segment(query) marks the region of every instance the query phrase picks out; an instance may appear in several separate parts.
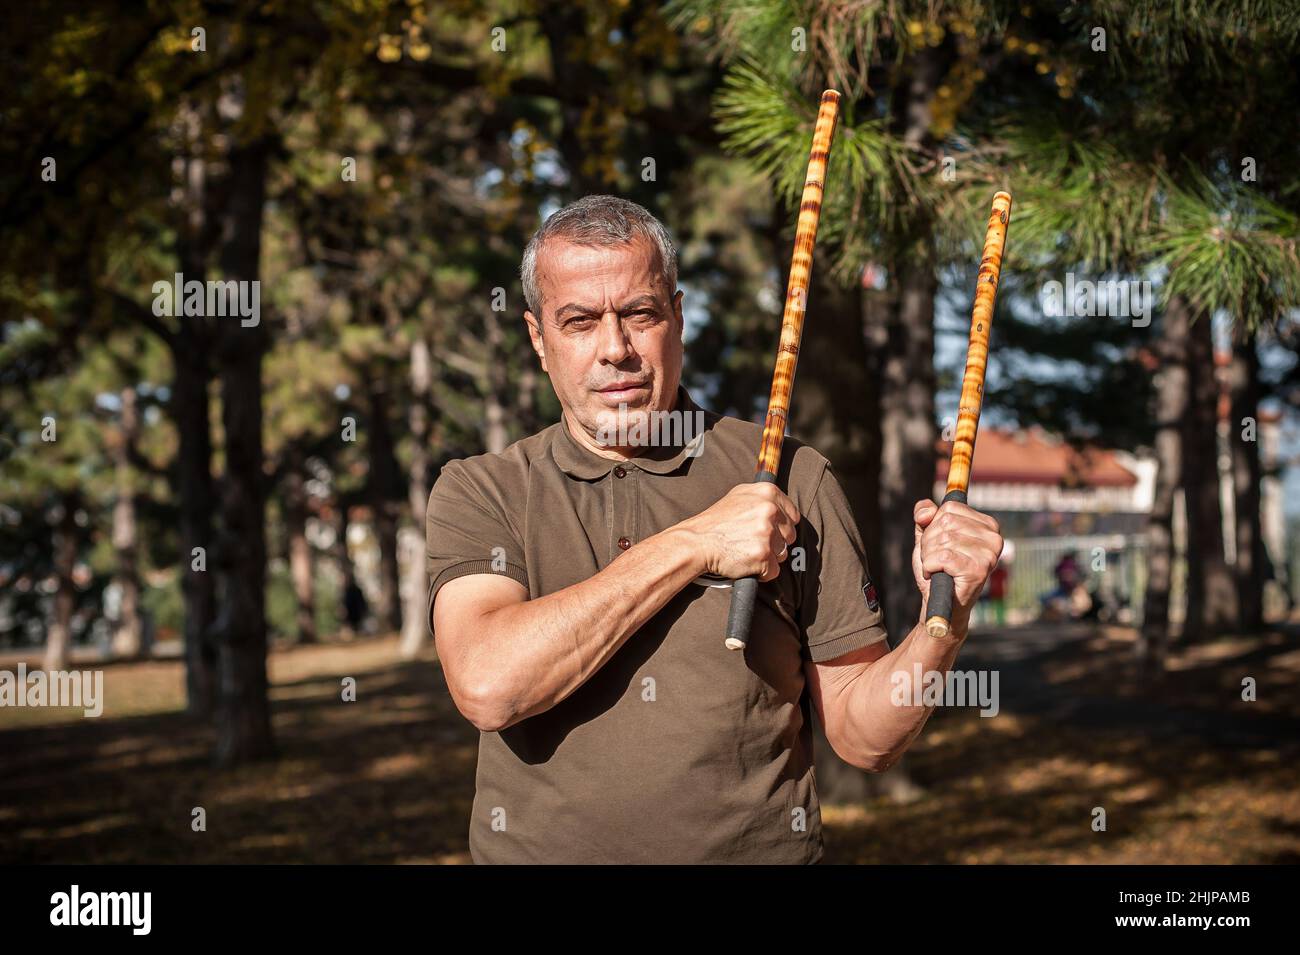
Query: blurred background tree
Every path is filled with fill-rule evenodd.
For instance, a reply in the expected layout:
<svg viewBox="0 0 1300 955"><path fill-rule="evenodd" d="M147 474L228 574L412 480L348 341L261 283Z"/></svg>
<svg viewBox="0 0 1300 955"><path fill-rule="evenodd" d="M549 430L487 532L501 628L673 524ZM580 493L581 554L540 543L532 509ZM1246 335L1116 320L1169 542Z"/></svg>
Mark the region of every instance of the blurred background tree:
<svg viewBox="0 0 1300 955"><path fill-rule="evenodd" d="M1016 196L986 403L989 419L1155 456L1160 464L1146 538L1149 570L1139 654L1157 675L1171 634L1177 498L1187 498L1186 639L1264 626L1260 453L1241 427L1270 398L1300 409L1295 363L1260 360L1296 346L1298 146L1283 117L1294 109L1299 18L1288 3L957 3L676 0L668 5L600 2L174 2L78 4L44 1L5 28L0 74L7 82L0 194L6 241L0 249L0 574L23 587L5 642L43 642L51 668L98 631L121 657L149 655L151 627L183 646L189 713L213 726L216 761L227 766L274 754L265 659L274 644L333 640L363 598L378 633L397 633L406 659L428 650L423 508L439 468L450 459L499 449L553 421L559 410L527 344L517 269L526 240L550 211L593 191L626 195L660 215L678 239L688 332L687 385L715 410L755 418L767 393L811 123L821 88L844 93L790 430L830 456L860 521L896 640L921 611L909 566L913 501L931 495L946 422L952 418L987 200L1000 187ZM1159 296L1149 326L1092 315L1048 315L1041 289L1066 275L1153 283ZM259 282L259 322L158 308L157 283ZM1225 542L1217 466L1230 453L1237 507ZM1231 393L1226 445L1218 434L1221 376ZM1213 321L1232 358L1216 366Z"/></svg>

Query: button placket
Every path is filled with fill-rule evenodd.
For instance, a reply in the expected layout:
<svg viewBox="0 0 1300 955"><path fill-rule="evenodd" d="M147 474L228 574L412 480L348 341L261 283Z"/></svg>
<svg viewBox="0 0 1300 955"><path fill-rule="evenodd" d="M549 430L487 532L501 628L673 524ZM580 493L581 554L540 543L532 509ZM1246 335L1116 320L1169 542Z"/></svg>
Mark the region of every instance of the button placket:
<svg viewBox="0 0 1300 955"><path fill-rule="evenodd" d="M632 538L628 538L627 525L628 499L627 471L622 464L610 469L610 475L606 479L610 485L610 561L614 560L632 545Z"/></svg>
<svg viewBox="0 0 1300 955"><path fill-rule="evenodd" d="M611 472L613 476L612 485L615 504L612 527L618 535L614 542L615 550L610 551L614 557L630 548L636 540L637 470L634 466L630 467L618 465Z"/></svg>
<svg viewBox="0 0 1300 955"><path fill-rule="evenodd" d="M630 533L633 543L639 538L641 533L640 522L642 486L645 472L635 467L630 469L631 487L629 514L631 529Z"/></svg>

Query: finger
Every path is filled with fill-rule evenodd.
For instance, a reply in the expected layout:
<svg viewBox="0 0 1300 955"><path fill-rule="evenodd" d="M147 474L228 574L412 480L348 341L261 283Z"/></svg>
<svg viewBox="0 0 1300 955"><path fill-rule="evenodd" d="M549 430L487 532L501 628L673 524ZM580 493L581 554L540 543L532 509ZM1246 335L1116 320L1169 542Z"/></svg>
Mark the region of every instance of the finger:
<svg viewBox="0 0 1300 955"><path fill-rule="evenodd" d="M948 520L959 519L966 521L972 521L996 532L1001 528L996 519L973 508L966 504L955 501L949 501L939 508L941 514L953 516Z"/></svg>
<svg viewBox="0 0 1300 955"><path fill-rule="evenodd" d="M951 518L945 521L940 517L925 530L922 538L928 537L933 542L955 537L971 538L983 542L985 546L1000 554L1004 544L1003 539L998 531L991 529L984 523L968 520L963 517Z"/></svg>
<svg viewBox="0 0 1300 955"><path fill-rule="evenodd" d="M922 541L928 540L931 546L946 546L958 540L978 543L982 548L990 552L994 562L1001 553L1004 543L1002 536L981 524L963 522L952 526L941 526L933 525L922 534Z"/></svg>
<svg viewBox="0 0 1300 955"><path fill-rule="evenodd" d="M784 514L792 524L797 524L800 520L800 515L798 510L791 499L786 495L778 491L778 495L776 501L781 508Z"/></svg>
<svg viewBox="0 0 1300 955"><path fill-rule="evenodd" d="M780 569L780 563L775 560L769 560L766 563L762 573L760 575L760 580L765 582L773 580L779 575Z"/></svg>
<svg viewBox="0 0 1300 955"><path fill-rule="evenodd" d="M788 553L788 544L784 535L778 530L771 535L769 542L769 547L770 553L778 562L784 560Z"/></svg>
<svg viewBox="0 0 1300 955"><path fill-rule="evenodd" d="M923 533L921 544L923 554L933 549L946 547L960 550L964 553L981 556L987 555L990 560L995 560L1001 549L1001 537L986 529L965 527L956 529L942 528L933 528Z"/></svg>
<svg viewBox="0 0 1300 955"><path fill-rule="evenodd" d="M936 573L943 572L956 579L963 579L973 576L973 563L965 555L950 547L935 548L930 553L922 555L922 569L926 574L931 576Z"/></svg>
<svg viewBox="0 0 1300 955"><path fill-rule="evenodd" d="M939 508L934 502L927 499L924 499L917 502L914 506L914 522L921 525L922 527L927 526L938 512Z"/></svg>
<svg viewBox="0 0 1300 955"><path fill-rule="evenodd" d="M989 571L996 555L982 539L963 535L951 535L943 541L927 542L923 538L921 556L923 569L932 574L939 571L943 571L954 577L984 577Z"/></svg>
<svg viewBox="0 0 1300 955"><path fill-rule="evenodd" d="M781 539L788 544L793 544L796 537L799 537L799 531L791 520L784 514L779 514L776 520L776 532L781 535Z"/></svg>

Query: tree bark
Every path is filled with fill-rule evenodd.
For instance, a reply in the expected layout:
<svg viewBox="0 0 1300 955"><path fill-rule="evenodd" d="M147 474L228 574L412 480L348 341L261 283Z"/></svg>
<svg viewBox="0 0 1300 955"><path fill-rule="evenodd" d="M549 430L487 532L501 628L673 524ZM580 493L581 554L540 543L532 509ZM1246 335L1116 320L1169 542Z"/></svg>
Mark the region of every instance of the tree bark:
<svg viewBox="0 0 1300 955"><path fill-rule="evenodd" d="M932 243L928 236L920 241L916 256L900 259L901 271L896 274L896 303L887 318L888 344L881 375L881 535L883 546L884 603L888 632L898 639L910 631L921 614L921 597L912 572L911 555L914 538L913 506L917 500L932 497L935 477L937 428L935 424L934 313L935 281Z"/></svg>
<svg viewBox="0 0 1300 955"><path fill-rule="evenodd" d="M428 479L430 457L431 425L429 410L432 390L432 361L427 341L418 332L412 341L410 357L412 394L408 415L408 424L412 441L412 452L408 475L408 494L411 518L417 541L424 541L427 500L431 489ZM400 653L403 659L415 658L428 641L427 596L429 587L424 546L417 546L408 562L407 604L404 612Z"/></svg>
<svg viewBox="0 0 1300 955"><path fill-rule="evenodd" d="M54 599L54 613L48 630L43 666L46 671L65 670L69 660L71 641L71 623L76 597L76 585L73 577L78 551L78 532L75 517L80 501L76 492L60 494L59 512L55 522L53 537L53 555L57 586Z"/></svg>
<svg viewBox="0 0 1300 955"><path fill-rule="evenodd" d="M226 464L221 497L222 526L217 549L221 604L214 631L219 652L216 763L224 767L271 756L275 751L271 727L266 664L265 575L266 565L264 463L262 432L262 361L267 345L266 322L244 327L239 317L216 318ZM229 197L224 211L220 260L224 279L251 283L259 278L261 237L269 146L264 138L245 143L234 141L229 152Z"/></svg>
<svg viewBox="0 0 1300 955"><path fill-rule="evenodd" d="M398 483L394 443L389 421L390 404L386 381L382 375L372 375L367 386L370 419L368 432L369 470L367 481L368 496L373 516L373 523L380 559L379 590L377 602L373 609L380 632L387 633L399 630L401 626L400 591L400 575L398 558L397 519L391 502Z"/></svg>
<svg viewBox="0 0 1300 955"><path fill-rule="evenodd" d="M1189 405L1185 430L1184 482L1188 517L1188 602L1184 639L1190 641L1205 639L1234 626L1238 616L1235 583L1225 557L1219 461L1219 406L1221 391L1215 371L1213 341L1209 315L1201 312L1190 325L1188 363Z"/></svg>
<svg viewBox="0 0 1300 955"><path fill-rule="evenodd" d="M564 159L569 179L570 198L608 191L609 185L601 178L599 158L593 144L593 119L605 115L605 110L598 108L607 83L575 47L588 33L586 9L580 4L542 4L539 9L537 22L548 46L551 69L557 89L581 91L586 95L557 100L556 106L561 120L557 145Z"/></svg>
<svg viewBox="0 0 1300 955"><path fill-rule="evenodd" d="M879 545L879 480L880 452L879 412L880 392L876 378L863 372L869 361L864 333L863 292L859 285L844 290L828 279L815 275L808 308L815 316L807 325L800 349L797 392L791 408L790 431L828 457L850 503L865 542Z"/></svg>
<svg viewBox="0 0 1300 955"><path fill-rule="evenodd" d="M1136 648L1139 667L1143 675L1157 678L1163 674L1169 638L1169 609L1174 555L1173 524L1176 492L1183 479L1183 454L1184 424L1189 402L1188 369L1189 310L1185 301L1175 296L1170 302L1161 318L1160 336L1155 346L1159 367L1156 376L1156 427L1155 448L1157 467L1153 502L1146 529L1147 551L1147 575L1143 621Z"/></svg>
<svg viewBox="0 0 1300 955"><path fill-rule="evenodd" d="M537 370L533 362L536 357L530 354L525 357L517 379L517 418L523 435L532 435L542 428L538 416L536 396L537 380Z"/></svg>
<svg viewBox="0 0 1300 955"><path fill-rule="evenodd" d="M1234 492L1233 501L1236 553L1234 573L1239 600L1240 624L1243 630L1253 632L1263 628L1264 584L1268 562L1264 547L1261 520L1261 488L1262 470L1260 457L1258 407L1260 398L1259 361L1255 334L1238 321L1234 327L1232 364L1229 373L1231 412L1228 424L1228 436L1232 459Z"/></svg>
<svg viewBox="0 0 1300 955"><path fill-rule="evenodd" d="M129 385L120 392L121 407L119 431L111 451L115 469L116 496L114 504L112 538L116 561L115 581L121 593L120 607L112 643L113 655L119 658L132 659L148 653L150 648L145 646L139 611L139 596L140 592L134 478L131 462L131 450L137 444L139 430L136 389Z"/></svg>
<svg viewBox="0 0 1300 955"><path fill-rule="evenodd" d="M295 598L297 639L300 644L318 643L314 609L314 575L312 549L306 531L308 514L306 484L304 473L305 465L301 448L292 444L286 452L289 458L285 478L284 507L288 544L288 561Z"/></svg>
<svg viewBox="0 0 1300 955"><path fill-rule="evenodd" d="M338 515L336 539L333 551L339 575L344 589L355 580L355 570L351 559L347 540L350 526L349 511L351 504L351 496L341 495L336 500Z"/></svg>
<svg viewBox="0 0 1300 955"><path fill-rule="evenodd" d="M914 501L932 497L935 477L937 428L935 423L934 300L937 287L933 242L928 223L922 223L914 254L901 255L894 261L890 306L884 313L886 349L879 362L881 441L880 466L880 540L882 549L878 585L883 581L882 600L888 637L895 646L905 638L921 616L921 597L912 571L911 554L914 543ZM916 800L921 792L911 776L906 756L888 772L869 780L875 789L897 803Z"/></svg>
<svg viewBox="0 0 1300 955"><path fill-rule="evenodd" d="M869 362L864 329L864 294L858 282L846 290L829 280L824 269L814 272L814 287L809 296L809 310L815 318L806 327L800 350L796 395L791 407L790 431L828 457L850 503L863 538L873 575L880 565L879 494L880 443L877 378L863 372ZM814 723L818 791L823 801L843 803L864 802L874 791L871 776L841 760L829 744L819 720Z"/></svg>
<svg viewBox="0 0 1300 955"><path fill-rule="evenodd" d="M172 396L172 414L178 428L177 483L179 487L179 563L184 604L184 644L186 667L187 712L205 719L213 714L216 700L217 650L210 634L216 617L215 567L208 567L214 538L212 517L217 503L212 468L212 437L210 431L210 401L208 389L211 373L205 347L195 347L198 337L187 320L183 320L173 356L176 370Z"/></svg>
<svg viewBox="0 0 1300 955"><path fill-rule="evenodd" d="M506 420L506 409L512 405L508 399L509 382L505 337L498 314L489 310L485 318L487 353L484 372L484 393L485 407L483 437L485 450L491 453L498 453L505 450L509 443L509 431Z"/></svg>
<svg viewBox="0 0 1300 955"><path fill-rule="evenodd" d="M175 476L179 503L179 562L184 610L184 646L186 669L187 712L204 720L213 716L216 701L217 651L210 635L215 618L215 575L207 566L213 541L213 516L216 498L212 468L211 411L209 389L213 375L209 355L211 340L204 317L180 315L171 348L174 373L170 409L179 437ZM183 121L187 123L190 152L183 161L184 178L181 186L183 219L178 225L178 259L184 278L205 282L211 234L208 216L207 164L201 147L202 117L198 110L182 107Z"/></svg>
<svg viewBox="0 0 1300 955"><path fill-rule="evenodd" d="M927 210L912 211L909 221L894 243L889 270L889 309L885 312L884 353L880 366L881 466L880 516L881 520L883 600L888 632L894 640L901 640L914 626L921 613L921 598L910 565L914 538L913 503L932 496L935 481L937 428L935 422L934 305L937 286L933 219ZM891 104L894 126L910 149L930 149L932 106L944 69L942 51L927 47L910 58L907 75Z"/></svg>

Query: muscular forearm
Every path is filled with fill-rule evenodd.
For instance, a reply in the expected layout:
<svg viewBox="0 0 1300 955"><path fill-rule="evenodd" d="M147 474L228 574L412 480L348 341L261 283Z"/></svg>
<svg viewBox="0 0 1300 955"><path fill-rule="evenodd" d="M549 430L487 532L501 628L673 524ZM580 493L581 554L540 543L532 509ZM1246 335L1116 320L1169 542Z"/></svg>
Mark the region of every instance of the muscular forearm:
<svg viewBox="0 0 1300 955"><path fill-rule="evenodd" d="M571 694L604 665L634 632L704 570L690 531L678 525L636 544L593 577L552 594L497 609L482 616L470 666L484 688L480 696L489 697L493 728L501 729L551 708Z"/></svg>
<svg viewBox="0 0 1300 955"><path fill-rule="evenodd" d="M919 735L934 707L912 703L913 695L907 692L903 705L898 705L894 674L905 673L910 686L918 664L922 675L931 671L946 673L955 661L967 631L967 617L955 618L950 636L942 640L931 637L924 627L925 614L924 607L920 620L900 645L870 665L844 694L843 703L845 711L835 748L848 762L873 771L881 771L893 765Z"/></svg>

